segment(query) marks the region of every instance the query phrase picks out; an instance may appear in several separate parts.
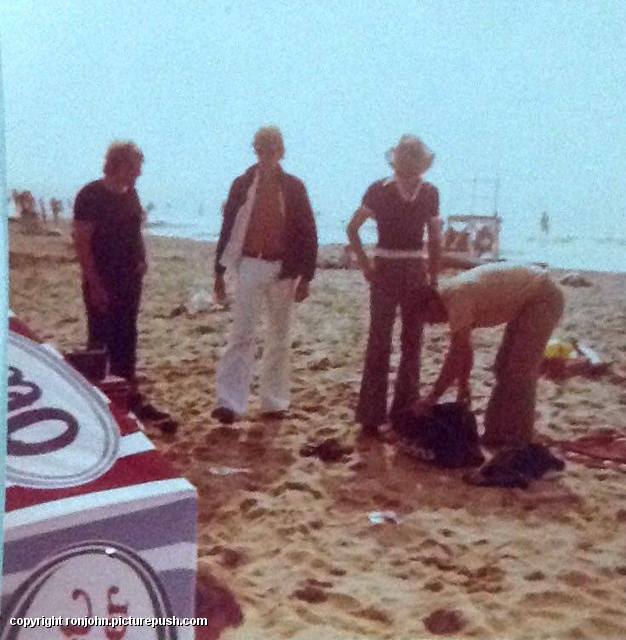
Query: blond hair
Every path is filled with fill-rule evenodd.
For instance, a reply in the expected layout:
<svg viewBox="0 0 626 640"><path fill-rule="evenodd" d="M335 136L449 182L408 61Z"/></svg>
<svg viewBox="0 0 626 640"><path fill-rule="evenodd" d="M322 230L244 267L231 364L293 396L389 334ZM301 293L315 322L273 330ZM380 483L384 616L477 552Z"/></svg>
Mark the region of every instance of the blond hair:
<svg viewBox="0 0 626 640"><path fill-rule="evenodd" d="M283 137L279 128L275 126L266 126L260 128L255 134L252 145L256 153L262 152L268 150L279 150L282 159L285 151Z"/></svg>
<svg viewBox="0 0 626 640"><path fill-rule="evenodd" d="M105 157L103 171L105 175L113 175L118 171L120 167L126 164L137 165L141 166L144 160L144 156L142 151L136 144L131 141L114 141L108 148Z"/></svg>

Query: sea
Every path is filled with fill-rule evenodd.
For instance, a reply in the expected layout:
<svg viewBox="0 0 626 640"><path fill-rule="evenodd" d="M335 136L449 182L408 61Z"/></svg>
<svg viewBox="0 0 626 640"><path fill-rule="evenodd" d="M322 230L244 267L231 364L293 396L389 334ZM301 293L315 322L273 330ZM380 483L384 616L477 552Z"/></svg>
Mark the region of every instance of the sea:
<svg viewBox="0 0 626 640"><path fill-rule="evenodd" d="M514 238L507 235L505 223L500 238L500 258L519 263L545 263L548 267L569 270L626 273L626 236L586 235L525 235L517 234ZM147 223L147 230L154 235L186 238L205 241L216 241L219 234L220 219L210 220L204 219L185 222L166 220L157 218ZM345 244L347 240L345 230L347 220L327 220L318 215L317 221L320 244ZM374 243L376 239L376 231L373 222L368 222L363 227L361 235L364 243Z"/></svg>

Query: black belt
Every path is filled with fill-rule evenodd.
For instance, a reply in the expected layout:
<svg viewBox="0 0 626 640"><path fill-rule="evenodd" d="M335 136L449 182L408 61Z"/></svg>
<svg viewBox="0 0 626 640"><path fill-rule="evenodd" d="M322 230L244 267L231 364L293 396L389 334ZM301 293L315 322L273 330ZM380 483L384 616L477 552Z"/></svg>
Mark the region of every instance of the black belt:
<svg viewBox="0 0 626 640"><path fill-rule="evenodd" d="M274 262L283 260L283 255L276 253L271 253L260 251L261 252L243 251L242 255L245 257L260 259L266 261Z"/></svg>

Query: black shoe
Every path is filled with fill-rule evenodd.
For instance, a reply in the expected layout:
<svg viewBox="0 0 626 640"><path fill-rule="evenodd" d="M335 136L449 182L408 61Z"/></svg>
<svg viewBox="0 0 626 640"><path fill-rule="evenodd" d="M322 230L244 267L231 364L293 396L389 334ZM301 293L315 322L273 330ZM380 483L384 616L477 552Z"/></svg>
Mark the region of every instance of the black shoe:
<svg viewBox="0 0 626 640"><path fill-rule="evenodd" d="M225 407L218 407L211 412L211 417L216 419L223 424L231 424L235 422L235 412L232 410Z"/></svg>
<svg viewBox="0 0 626 640"><path fill-rule="evenodd" d="M153 425L160 429L163 434L172 435L176 433L179 425L177 421L171 418L166 418L157 422Z"/></svg>
<svg viewBox="0 0 626 640"><path fill-rule="evenodd" d="M157 421L168 419L171 417L168 413L159 410L151 404L145 404L135 409L134 412L137 417L142 420Z"/></svg>
<svg viewBox="0 0 626 640"><path fill-rule="evenodd" d="M128 402L130 410L134 413L139 417L139 413L144 405L144 400L143 396L140 392L136 391L131 391Z"/></svg>
<svg viewBox="0 0 626 640"><path fill-rule="evenodd" d="M364 438L379 438L379 425L371 424L362 424L359 434L359 437Z"/></svg>

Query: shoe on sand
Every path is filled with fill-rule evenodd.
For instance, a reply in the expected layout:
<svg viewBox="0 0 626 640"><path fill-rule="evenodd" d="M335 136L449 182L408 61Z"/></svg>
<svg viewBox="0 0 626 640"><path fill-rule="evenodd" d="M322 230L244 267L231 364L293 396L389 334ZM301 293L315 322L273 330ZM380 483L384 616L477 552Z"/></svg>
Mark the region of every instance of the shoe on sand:
<svg viewBox="0 0 626 640"><path fill-rule="evenodd" d="M164 420L170 418L170 414L169 414L158 409L149 403L136 408L134 412L137 417L141 420L155 421Z"/></svg>
<svg viewBox="0 0 626 640"><path fill-rule="evenodd" d="M211 412L211 417L216 419L223 424L231 424L235 422L236 415L234 411L225 407L218 407Z"/></svg>
<svg viewBox="0 0 626 640"><path fill-rule="evenodd" d="M160 429L162 433L172 435L176 433L179 425L177 421L171 418L165 418L165 419L154 422L154 426Z"/></svg>
<svg viewBox="0 0 626 640"><path fill-rule="evenodd" d="M372 439L373 438L375 439L379 438L379 429L381 425L367 424L362 424L359 434L360 438Z"/></svg>

